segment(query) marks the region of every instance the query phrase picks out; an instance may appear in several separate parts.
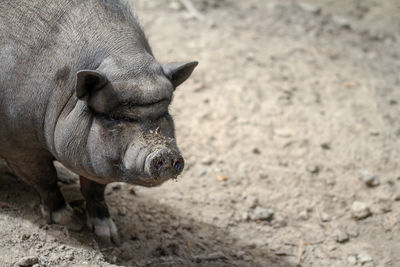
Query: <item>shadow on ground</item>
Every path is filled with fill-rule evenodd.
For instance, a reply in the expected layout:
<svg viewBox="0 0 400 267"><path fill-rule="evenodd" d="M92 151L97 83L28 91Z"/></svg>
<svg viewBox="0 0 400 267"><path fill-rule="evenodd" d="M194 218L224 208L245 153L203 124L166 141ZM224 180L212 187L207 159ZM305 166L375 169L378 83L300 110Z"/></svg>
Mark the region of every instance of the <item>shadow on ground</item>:
<svg viewBox="0 0 400 267"><path fill-rule="evenodd" d="M163 205L135 194L132 186L121 184L114 184L108 187L106 193L111 212L119 230L122 244L118 247L99 247L92 234L86 229L78 233L74 233L59 225L47 225L41 217L39 206L39 198L35 192L21 181L8 173L0 177L0 199L1 217L8 221L10 225L2 225L1 235L12 240L3 240L3 247L26 246L32 255L32 247L38 258L47 265L55 264L62 266L70 264L78 266L83 261L95 261L101 259L108 263L127 266L290 266L287 262L266 251L262 251L255 247L248 246L243 242L230 237L224 229L183 217L171 207ZM75 195L73 205L78 212L82 212L81 204ZM73 183L66 186L79 190L78 185ZM91 250L94 254L93 259L86 255ZM14 262L11 255L4 263ZM14 223L19 220L23 222L29 221L31 223ZM72 195L80 193L69 190Z"/></svg>

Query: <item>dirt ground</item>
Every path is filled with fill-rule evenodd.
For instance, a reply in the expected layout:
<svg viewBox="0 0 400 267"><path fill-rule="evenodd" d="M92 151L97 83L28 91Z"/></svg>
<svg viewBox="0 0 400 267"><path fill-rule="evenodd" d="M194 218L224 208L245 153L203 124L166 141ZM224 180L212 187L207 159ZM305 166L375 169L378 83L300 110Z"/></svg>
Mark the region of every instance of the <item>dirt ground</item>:
<svg viewBox="0 0 400 267"><path fill-rule="evenodd" d="M29 255L38 266L393 266L400 266L400 121L398 117L400 110L400 5L398 0L283 1L275 0L192 0L196 10L179 0L134 0L134 6L157 58L162 62L177 60L198 60L200 65L188 82L177 90L171 110L177 126L177 139L186 160L186 169L179 179L155 188L144 188L112 183L107 190L107 200L122 239L121 247L100 247L90 232L74 233L59 225L46 225L40 214L38 197L31 189L4 170L0 178L0 266L13 266ZM66 178L60 183L66 196L78 212L82 212L82 201L76 181Z"/></svg>

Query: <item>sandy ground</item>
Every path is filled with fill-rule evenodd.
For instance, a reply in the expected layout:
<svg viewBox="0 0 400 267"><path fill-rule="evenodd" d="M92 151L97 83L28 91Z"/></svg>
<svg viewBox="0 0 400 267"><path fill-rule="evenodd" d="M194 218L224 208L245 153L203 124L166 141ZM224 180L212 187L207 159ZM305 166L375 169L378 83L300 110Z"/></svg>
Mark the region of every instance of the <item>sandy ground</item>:
<svg viewBox="0 0 400 267"><path fill-rule="evenodd" d="M186 169L177 182L171 181L157 188L144 188L114 183L107 188L107 200L122 239L122 246L100 248L92 234L86 231L74 233L59 225L46 225L39 212L39 199L33 191L11 175L3 172L0 178L0 266L13 266L28 255L39 266L392 266L400 266L400 119L399 61L400 5L398 1L336 1L192 0L198 12L189 12L181 1L135 0L135 7L157 57L162 62L177 60L199 60L200 64L190 80L177 91L171 110L176 122L178 142L187 162ZM63 192L78 212L83 212L83 203L74 180L62 179Z"/></svg>

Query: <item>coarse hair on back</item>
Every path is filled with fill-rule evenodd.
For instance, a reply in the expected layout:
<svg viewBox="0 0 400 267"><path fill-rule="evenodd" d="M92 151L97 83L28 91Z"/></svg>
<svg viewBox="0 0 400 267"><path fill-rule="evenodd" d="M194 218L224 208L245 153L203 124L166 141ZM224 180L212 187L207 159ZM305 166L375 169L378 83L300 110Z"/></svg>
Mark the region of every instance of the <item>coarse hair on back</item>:
<svg viewBox="0 0 400 267"><path fill-rule="evenodd" d="M120 19L126 20L130 22L132 22L136 24L140 27L136 14L132 11L131 6L126 0L96 0L104 9L105 11L110 13Z"/></svg>
<svg viewBox="0 0 400 267"><path fill-rule="evenodd" d="M134 13L128 0L95 0L105 11L114 17L120 20L125 21L135 28L137 33L140 34L146 48L149 53L152 54L152 50L148 43L147 38L139 21L136 14Z"/></svg>

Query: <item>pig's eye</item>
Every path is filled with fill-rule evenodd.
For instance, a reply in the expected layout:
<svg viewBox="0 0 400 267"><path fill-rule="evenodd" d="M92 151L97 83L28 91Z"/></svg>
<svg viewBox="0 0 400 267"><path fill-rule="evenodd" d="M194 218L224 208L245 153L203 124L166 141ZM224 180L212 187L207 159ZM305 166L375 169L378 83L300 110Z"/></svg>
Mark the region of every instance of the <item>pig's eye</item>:
<svg viewBox="0 0 400 267"><path fill-rule="evenodd" d="M104 117L106 118L104 119L110 120L108 121L124 122L135 122L138 120L124 116L112 115L108 115Z"/></svg>
<svg viewBox="0 0 400 267"><path fill-rule="evenodd" d="M121 115L112 114L108 114L96 113L95 116L102 121L107 123L111 123L128 122L135 122L138 120Z"/></svg>
<svg viewBox="0 0 400 267"><path fill-rule="evenodd" d="M106 120L113 121L131 122L144 121L152 121L157 120L165 115L168 111L169 105L171 101L166 98L154 102L145 104L141 104L126 102L119 105L114 109L104 116Z"/></svg>
<svg viewBox="0 0 400 267"><path fill-rule="evenodd" d="M97 114L97 116L101 118L104 121L110 123L129 122L137 122L141 121L146 120L156 121L162 118L167 116L169 114L168 111L165 112L157 114L154 116L143 118L131 118L123 115L109 114Z"/></svg>

